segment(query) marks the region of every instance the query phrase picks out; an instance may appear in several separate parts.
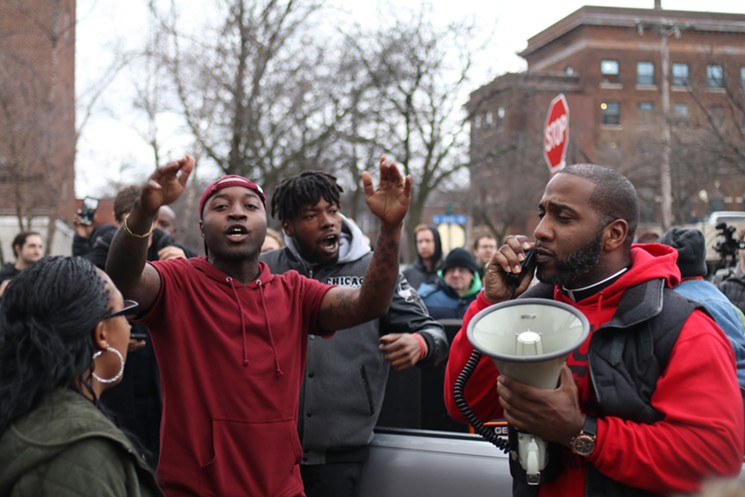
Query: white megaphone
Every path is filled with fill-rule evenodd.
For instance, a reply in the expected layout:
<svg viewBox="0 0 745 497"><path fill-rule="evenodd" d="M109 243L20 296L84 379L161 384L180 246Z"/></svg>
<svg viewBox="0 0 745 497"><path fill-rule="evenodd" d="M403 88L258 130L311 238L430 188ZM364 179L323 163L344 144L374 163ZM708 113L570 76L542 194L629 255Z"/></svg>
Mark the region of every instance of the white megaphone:
<svg viewBox="0 0 745 497"><path fill-rule="evenodd" d="M589 334L589 322L579 311L564 303L538 298L527 298L508 301L488 307L475 315L469 323L466 335L475 349L490 357L501 374L532 386L545 389L553 389L557 387L561 369L569 353L580 346ZM518 431L518 452L520 463L526 472L528 484L537 485L540 481L540 471L545 468L547 461L547 443L539 437Z"/></svg>

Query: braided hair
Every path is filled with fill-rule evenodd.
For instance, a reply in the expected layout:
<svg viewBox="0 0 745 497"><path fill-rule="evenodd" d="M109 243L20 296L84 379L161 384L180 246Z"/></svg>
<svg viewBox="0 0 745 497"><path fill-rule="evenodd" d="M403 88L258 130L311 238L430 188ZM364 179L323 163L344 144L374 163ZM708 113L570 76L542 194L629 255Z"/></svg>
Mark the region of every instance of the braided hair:
<svg viewBox="0 0 745 497"><path fill-rule="evenodd" d="M316 205L322 198L330 204L340 205L340 193L344 191L338 183L335 176L319 171L304 171L298 175L284 179L274 191L271 202L272 216L277 218L280 222L296 218L306 207Z"/></svg>
<svg viewBox="0 0 745 497"><path fill-rule="evenodd" d="M13 279L0 302L0 405L0 433L4 432L9 424L32 409L53 390L60 387L78 390L77 381L93 368L93 352L92 333L98 323L109 314L109 296L103 280L92 263L84 258L55 256L43 258L25 269ZM92 386L89 380L81 386L92 393Z"/></svg>

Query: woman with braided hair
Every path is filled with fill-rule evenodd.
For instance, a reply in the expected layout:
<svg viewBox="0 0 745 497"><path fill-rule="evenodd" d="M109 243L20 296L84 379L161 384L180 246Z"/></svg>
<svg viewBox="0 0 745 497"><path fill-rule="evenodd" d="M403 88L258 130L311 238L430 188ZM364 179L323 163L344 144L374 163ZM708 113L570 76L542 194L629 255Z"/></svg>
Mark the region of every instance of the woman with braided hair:
<svg viewBox="0 0 745 497"><path fill-rule="evenodd" d="M82 495L141 496L162 495L145 461L125 435L96 406L101 393L120 382L127 354L130 326L125 317L136 312L138 305L135 301L125 301L108 276L85 259L74 257L47 257L30 266L15 278L0 303L0 446L0 495L13 497L23 495Z"/></svg>

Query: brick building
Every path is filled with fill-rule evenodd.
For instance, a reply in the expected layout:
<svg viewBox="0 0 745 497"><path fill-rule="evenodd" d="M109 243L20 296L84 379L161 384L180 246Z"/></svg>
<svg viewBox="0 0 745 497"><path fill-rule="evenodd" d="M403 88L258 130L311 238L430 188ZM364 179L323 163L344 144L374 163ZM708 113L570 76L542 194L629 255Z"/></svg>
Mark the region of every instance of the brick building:
<svg viewBox="0 0 745 497"><path fill-rule="evenodd" d="M475 166L471 176L471 211L476 221L507 231L531 232L536 222L536 205L549 174L543 155L543 126L550 101L561 92L566 96L570 111L567 163L594 162L617 168L635 182L642 204L642 222L653 224L660 222L660 184L664 123L670 123L673 208L673 223L687 223L715 208L737 210L743 209L745 153L742 142L745 78L745 15L731 14L585 6L529 39L527 47L520 54L529 64L526 72L501 76L473 92L467 105L471 124L471 159Z"/></svg>
<svg viewBox="0 0 745 497"><path fill-rule="evenodd" d="M75 43L75 0L9 0L0 3L0 129L0 240L3 259L12 259L9 245L12 238L23 226L41 232L52 253L69 253L70 228L59 220L71 220L75 207L74 175L75 137L74 53Z"/></svg>

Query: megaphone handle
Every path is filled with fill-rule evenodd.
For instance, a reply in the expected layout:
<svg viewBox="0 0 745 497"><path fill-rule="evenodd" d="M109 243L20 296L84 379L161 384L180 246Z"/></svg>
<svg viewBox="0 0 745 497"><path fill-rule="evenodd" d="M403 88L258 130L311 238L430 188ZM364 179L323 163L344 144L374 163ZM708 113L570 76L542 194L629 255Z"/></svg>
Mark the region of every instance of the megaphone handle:
<svg viewBox="0 0 745 497"><path fill-rule="evenodd" d="M482 355L478 350L474 350L454 383L453 392L453 397L457 407L477 433L490 442L505 453L509 453L509 443L506 439L501 438L492 430L482 423L468 405L463 394L466 384L473 373Z"/></svg>

